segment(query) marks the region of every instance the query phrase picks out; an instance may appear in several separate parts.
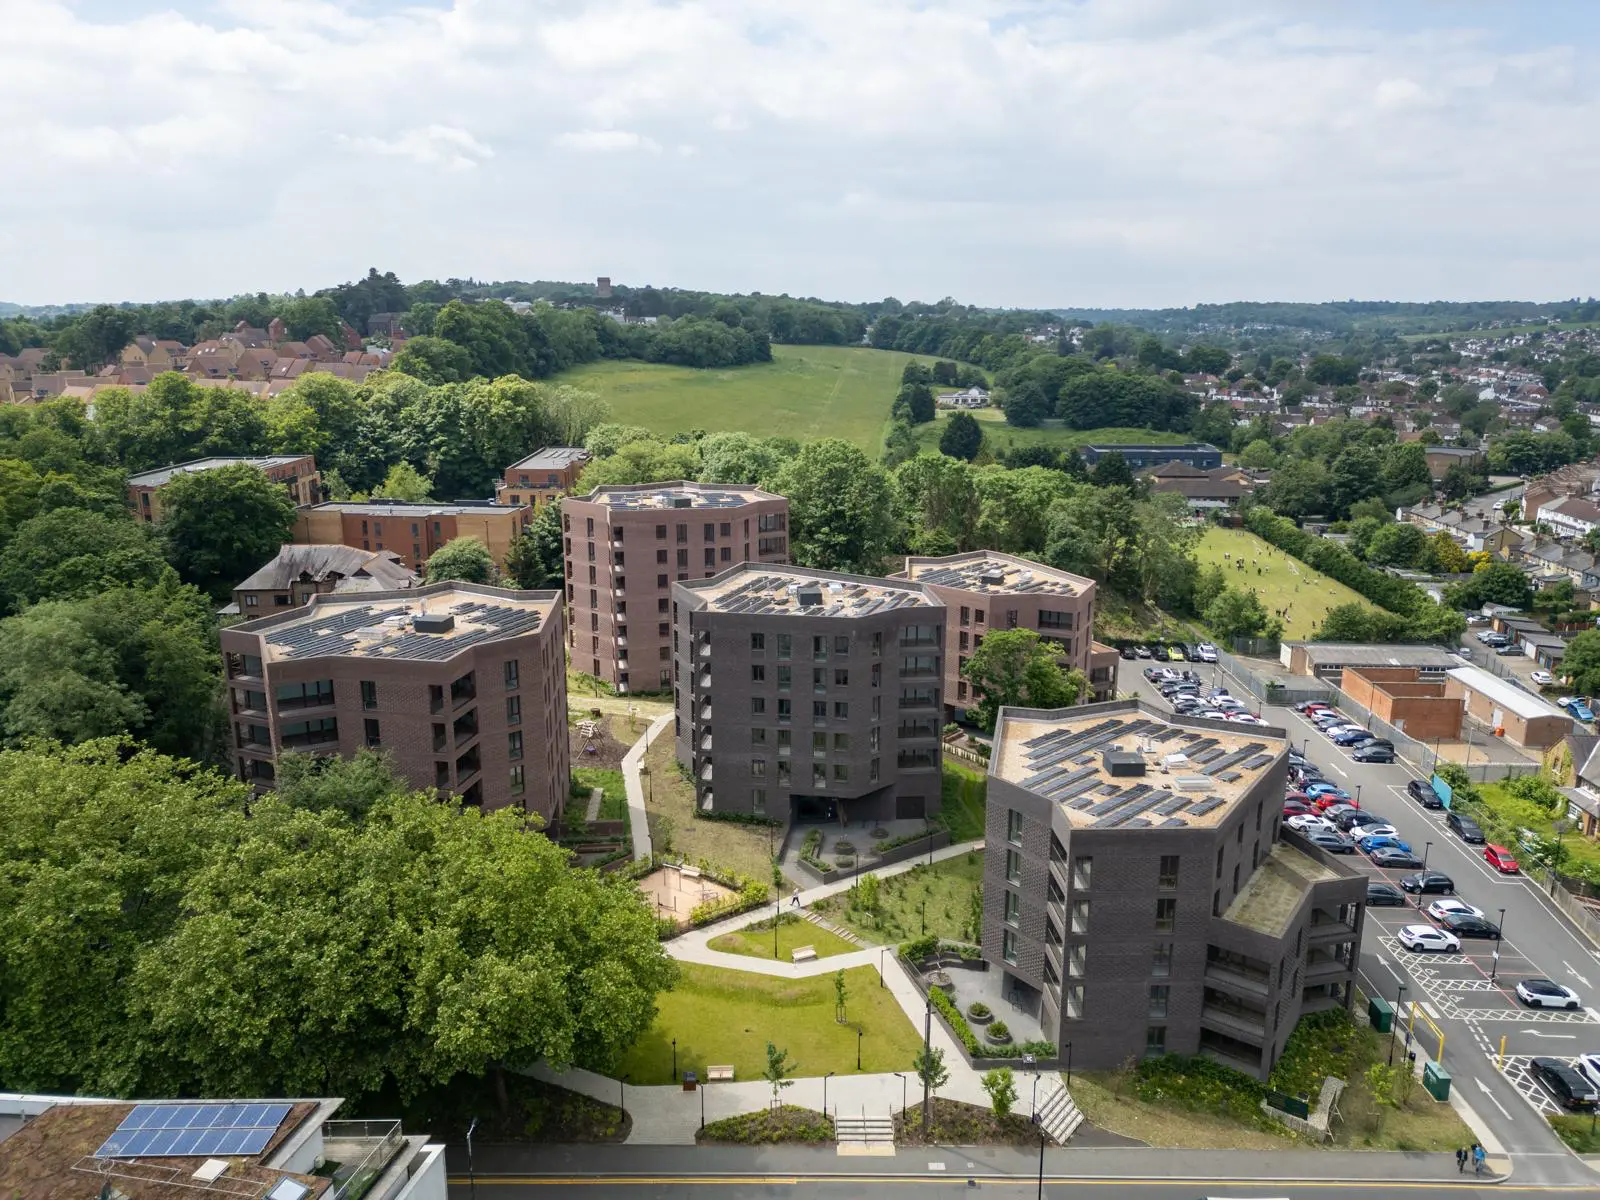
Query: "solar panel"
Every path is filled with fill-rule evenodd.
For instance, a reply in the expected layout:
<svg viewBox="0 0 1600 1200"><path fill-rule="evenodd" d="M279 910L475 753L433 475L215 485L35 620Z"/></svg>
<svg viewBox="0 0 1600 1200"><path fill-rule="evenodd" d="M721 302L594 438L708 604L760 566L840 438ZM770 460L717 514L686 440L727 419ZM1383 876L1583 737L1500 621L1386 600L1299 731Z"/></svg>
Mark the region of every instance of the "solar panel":
<svg viewBox="0 0 1600 1200"><path fill-rule="evenodd" d="M1230 753L1220 761L1216 762L1204 773L1214 775L1241 762L1265 749L1265 743L1252 742L1240 749Z"/></svg>
<svg viewBox="0 0 1600 1200"><path fill-rule="evenodd" d="M1223 773L1217 777L1219 781L1227 783L1234 782L1242 778L1241 772L1233 769Z"/></svg>
<svg viewBox="0 0 1600 1200"><path fill-rule="evenodd" d="M137 1104L94 1154L99 1158L125 1158L204 1155L254 1155L263 1152L292 1107L286 1104L247 1104L227 1103L193 1104Z"/></svg>
<svg viewBox="0 0 1600 1200"><path fill-rule="evenodd" d="M1211 763L1223 757L1225 753L1219 748L1213 748L1197 754L1190 752L1191 760L1202 765Z"/></svg>
<svg viewBox="0 0 1600 1200"><path fill-rule="evenodd" d="M1246 770L1255 770L1271 762L1273 756L1269 754L1260 754L1241 765Z"/></svg>
<svg viewBox="0 0 1600 1200"><path fill-rule="evenodd" d="M1164 816L1170 816L1191 804L1189 798L1177 795L1166 800L1155 810L1157 815Z"/></svg>
<svg viewBox="0 0 1600 1200"><path fill-rule="evenodd" d="M1226 803L1224 798L1215 795L1206 797L1189 810L1188 815L1192 817L1202 816L1212 811Z"/></svg>

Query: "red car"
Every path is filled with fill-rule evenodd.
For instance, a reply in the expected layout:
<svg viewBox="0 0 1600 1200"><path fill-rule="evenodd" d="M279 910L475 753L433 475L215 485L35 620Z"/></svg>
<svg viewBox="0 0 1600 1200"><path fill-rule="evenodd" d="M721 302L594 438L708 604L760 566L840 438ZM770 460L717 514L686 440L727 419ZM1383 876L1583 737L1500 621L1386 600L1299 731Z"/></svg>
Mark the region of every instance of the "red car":
<svg viewBox="0 0 1600 1200"><path fill-rule="evenodd" d="M1489 844L1485 847L1484 856L1487 862L1503 874L1513 874L1519 872L1519 864L1509 850L1502 846L1493 844Z"/></svg>
<svg viewBox="0 0 1600 1200"><path fill-rule="evenodd" d="M1317 796L1312 802L1319 812L1340 804L1355 808L1361 807L1356 798L1336 795L1330 793Z"/></svg>

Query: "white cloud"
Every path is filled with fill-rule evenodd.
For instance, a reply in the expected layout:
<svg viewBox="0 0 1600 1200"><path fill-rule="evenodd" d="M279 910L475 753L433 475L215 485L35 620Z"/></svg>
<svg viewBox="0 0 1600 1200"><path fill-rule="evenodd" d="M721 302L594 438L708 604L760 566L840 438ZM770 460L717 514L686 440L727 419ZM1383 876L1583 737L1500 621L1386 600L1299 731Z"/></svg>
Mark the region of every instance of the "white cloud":
<svg viewBox="0 0 1600 1200"><path fill-rule="evenodd" d="M172 11L119 17L119 6L60 0L4 0L8 25L28 36L0 40L8 108L0 148L14 175L0 195L0 299L31 301L170 296L327 285L379 265L409 277L586 278L856 298L946 296L989 304L1177 304L1238 298L1565 296L1591 292L1600 242L1585 200L1600 183L1600 112L1580 67L1594 52L1541 4L1519 7L1515 35L1436 23L1463 19L1447 8L1401 8L1369 23L1358 5L1327 8L1174 0L871 0L413 0L401 7L346 0L172 0Z"/></svg>

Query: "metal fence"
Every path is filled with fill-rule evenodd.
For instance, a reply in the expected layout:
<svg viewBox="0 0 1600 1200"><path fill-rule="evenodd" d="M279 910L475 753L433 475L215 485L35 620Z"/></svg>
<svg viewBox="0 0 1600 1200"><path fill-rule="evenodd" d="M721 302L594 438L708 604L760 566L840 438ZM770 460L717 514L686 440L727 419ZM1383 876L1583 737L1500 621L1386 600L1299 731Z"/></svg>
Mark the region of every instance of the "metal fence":
<svg viewBox="0 0 1600 1200"><path fill-rule="evenodd" d="M1316 701L1331 703L1337 698L1337 692L1332 686L1314 678L1306 678L1303 683L1287 683L1263 671L1264 663L1253 663L1218 648L1218 666L1230 677L1230 681L1259 700L1278 705L1292 705L1303 702Z"/></svg>
<svg viewBox="0 0 1600 1200"><path fill-rule="evenodd" d="M1600 915L1594 907L1582 901L1563 886L1559 886L1550 890L1551 897L1559 908L1596 947L1600 947Z"/></svg>
<svg viewBox="0 0 1600 1200"><path fill-rule="evenodd" d="M1337 693L1337 707L1377 735L1393 742L1397 756L1412 761L1423 773L1432 774L1440 763L1450 763L1465 770L1472 782L1490 782L1536 773L1541 769L1538 762L1517 757L1479 763L1460 763L1436 754L1432 745L1410 737L1397 728L1382 720L1344 693ZM1486 742L1484 752L1487 758L1489 746ZM1500 744L1495 743L1495 748L1504 749Z"/></svg>

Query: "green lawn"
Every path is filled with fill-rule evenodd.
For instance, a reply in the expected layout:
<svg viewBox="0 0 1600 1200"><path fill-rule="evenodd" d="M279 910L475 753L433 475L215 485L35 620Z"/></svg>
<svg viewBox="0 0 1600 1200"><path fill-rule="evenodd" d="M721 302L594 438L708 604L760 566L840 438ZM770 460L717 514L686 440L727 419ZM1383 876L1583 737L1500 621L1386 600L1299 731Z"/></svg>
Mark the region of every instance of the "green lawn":
<svg viewBox="0 0 1600 1200"><path fill-rule="evenodd" d="M1285 638L1297 640L1309 637L1332 607L1353 602L1371 609L1371 603L1349 588L1325 576L1246 531L1209 528L1196 549L1201 566L1221 565L1231 585L1255 591L1271 616L1285 609ZM1243 572L1235 568L1241 559L1246 563Z"/></svg>
<svg viewBox="0 0 1600 1200"><path fill-rule="evenodd" d="M858 948L850 942L791 913L786 913L778 928L776 959L785 962L792 962L792 951L803 946L811 946L819 958L848 953ZM768 959L774 958L773 921L769 918L712 939L708 944L712 950Z"/></svg>
<svg viewBox="0 0 1600 1200"><path fill-rule="evenodd" d="M951 834L952 844L982 839L985 831L987 777L977 768L946 759L943 766L941 809L940 814Z"/></svg>
<svg viewBox="0 0 1600 1200"><path fill-rule="evenodd" d="M971 942L976 932L972 926L974 895L982 884L982 855L976 851L935 863L932 867L920 865L898 875L882 879L876 914L850 908L849 891L819 902L814 907L829 920L874 943L896 943L926 934Z"/></svg>
<svg viewBox="0 0 1600 1200"><path fill-rule="evenodd" d="M556 381L597 393L610 403L612 421L643 426L665 435L698 428L710 431L744 431L763 436L785 435L804 441L833 436L853 442L875 456L879 452L904 365L914 358L930 364L937 358L858 347L773 345L773 362L734 368L705 370L632 361L601 361L560 374Z"/></svg>
<svg viewBox="0 0 1600 1200"><path fill-rule="evenodd" d="M737 1081L759 1080L766 1066L766 1043L788 1051L800 1077L856 1072L858 1024L863 1032L860 1049L863 1072L909 1071L920 1044L920 1037L888 989L881 988L876 968L865 966L847 970L846 1024L836 1022L834 977L831 973L796 981L685 963L678 988L657 997L657 1018L645 1035L626 1052L618 1068L634 1084L669 1083L675 1038L678 1070L703 1071L710 1064L733 1064ZM784 1100L811 1102L811 1096L796 1097L792 1088Z"/></svg>
<svg viewBox="0 0 1600 1200"><path fill-rule="evenodd" d="M627 818L627 804L625 780L621 770L603 768L584 767L572 769L571 773L575 783L584 788L602 788L603 792L599 820L618 820ZM588 802L586 796L582 804Z"/></svg>
<svg viewBox="0 0 1600 1200"><path fill-rule="evenodd" d="M1037 445L1043 445L1060 451L1093 443L1124 443L1177 444L1187 440L1189 435L1125 427L1109 427L1090 430L1067 429L1060 421L1052 420L1032 429L1007 425L1000 410L991 408L972 412L983 428L987 452L997 458L1007 450ZM914 427L919 447L926 450L936 450L950 414L941 410L934 421Z"/></svg>

